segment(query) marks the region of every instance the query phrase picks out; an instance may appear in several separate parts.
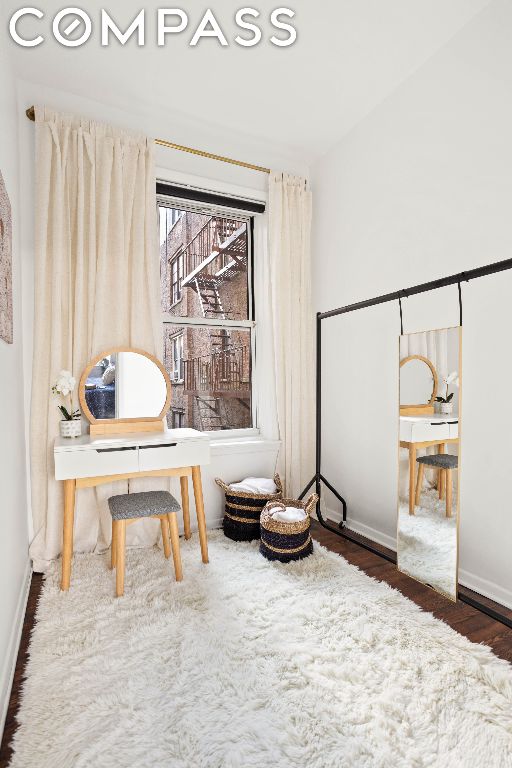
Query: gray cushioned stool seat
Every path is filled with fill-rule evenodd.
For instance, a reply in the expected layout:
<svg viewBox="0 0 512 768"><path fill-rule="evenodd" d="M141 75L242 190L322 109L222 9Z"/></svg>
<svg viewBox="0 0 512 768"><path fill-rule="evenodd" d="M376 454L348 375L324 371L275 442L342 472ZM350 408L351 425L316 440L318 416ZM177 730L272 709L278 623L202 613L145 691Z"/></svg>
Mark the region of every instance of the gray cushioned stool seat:
<svg viewBox="0 0 512 768"><path fill-rule="evenodd" d="M417 462L428 466L443 469L453 469L458 467L458 456L447 454L437 454L433 455L429 455L418 457Z"/></svg>
<svg viewBox="0 0 512 768"><path fill-rule="evenodd" d="M133 493L116 495L109 498L108 502L112 518L114 520L141 518L159 515L165 515L170 513L179 511L181 508L176 499L167 491L149 491L147 492Z"/></svg>

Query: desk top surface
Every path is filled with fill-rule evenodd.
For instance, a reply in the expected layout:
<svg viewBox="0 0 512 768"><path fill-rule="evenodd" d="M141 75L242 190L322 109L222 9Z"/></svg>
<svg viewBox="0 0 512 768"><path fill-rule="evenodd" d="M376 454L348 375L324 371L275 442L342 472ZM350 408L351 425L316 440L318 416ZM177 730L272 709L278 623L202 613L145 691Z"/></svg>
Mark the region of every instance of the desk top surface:
<svg viewBox="0 0 512 768"><path fill-rule="evenodd" d="M400 421L409 422L418 422L442 424L443 423L458 423L459 419L457 414L439 414L416 415L404 416L400 416Z"/></svg>
<svg viewBox="0 0 512 768"><path fill-rule="evenodd" d="M115 435L83 435L77 438L67 438L59 437L54 440L54 453L62 452L106 448L118 448L127 446L148 445L159 445L171 443L204 440L209 440L208 434L189 428L179 428L177 429L169 429L159 432L138 432Z"/></svg>

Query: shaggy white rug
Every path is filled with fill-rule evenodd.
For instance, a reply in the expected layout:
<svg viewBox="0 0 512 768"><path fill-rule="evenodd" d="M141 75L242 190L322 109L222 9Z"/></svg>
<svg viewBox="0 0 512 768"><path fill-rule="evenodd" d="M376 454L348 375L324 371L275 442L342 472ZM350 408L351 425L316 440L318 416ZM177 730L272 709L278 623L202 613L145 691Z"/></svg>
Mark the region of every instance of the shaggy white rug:
<svg viewBox="0 0 512 768"><path fill-rule="evenodd" d="M512 668L482 646L474 645L382 582L376 582L338 556L316 545L314 556L293 565L271 564L261 557L256 544L234 544L217 531L210 536L210 565L201 565L197 540L183 542L184 582L174 583L171 566L158 550L129 550L125 597L113 599L113 578L107 567L108 554L75 556L72 589L66 594L59 592L57 564L51 570L44 586L32 642L12 768L142 768L146 767L197 768L467 768L510 768L512 764Z"/></svg>
<svg viewBox="0 0 512 768"><path fill-rule="evenodd" d="M454 598L456 594L457 542L456 520L455 509L451 518L447 518L445 512L445 502L439 500L438 493L434 488L421 493L420 506L416 507L414 516L409 514L407 499L400 499L398 530L398 564L400 569L411 576Z"/></svg>

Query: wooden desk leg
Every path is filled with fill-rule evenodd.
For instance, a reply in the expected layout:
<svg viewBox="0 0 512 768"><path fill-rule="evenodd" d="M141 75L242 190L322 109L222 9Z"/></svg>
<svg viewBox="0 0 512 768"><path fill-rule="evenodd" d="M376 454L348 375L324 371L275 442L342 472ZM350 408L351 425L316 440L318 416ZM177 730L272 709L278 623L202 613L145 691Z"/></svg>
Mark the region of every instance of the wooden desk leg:
<svg viewBox="0 0 512 768"><path fill-rule="evenodd" d="M416 449L413 443L409 448L409 512L410 516L415 514L415 476L416 454Z"/></svg>
<svg viewBox="0 0 512 768"><path fill-rule="evenodd" d="M184 526L184 535L186 540L190 539L191 537L190 517L189 504L188 476L181 476L180 480L182 503L183 516Z"/></svg>
<svg viewBox="0 0 512 768"><path fill-rule="evenodd" d="M74 520L75 498L75 479L68 479L64 481L64 506L63 529L63 539L61 571L61 590L65 591L69 590L71 574L71 564L73 553L73 540Z"/></svg>
<svg viewBox="0 0 512 768"><path fill-rule="evenodd" d="M192 475L198 527L202 558L203 563L209 563L208 552L206 525L202 487L201 474L199 465L192 467Z"/></svg>
<svg viewBox="0 0 512 768"><path fill-rule="evenodd" d="M446 491L445 482L445 473L441 468L439 471L438 487L439 495L439 499L441 500L445 498L445 489ZM438 454L445 454L446 450L446 445L443 443L441 443L438 448Z"/></svg>

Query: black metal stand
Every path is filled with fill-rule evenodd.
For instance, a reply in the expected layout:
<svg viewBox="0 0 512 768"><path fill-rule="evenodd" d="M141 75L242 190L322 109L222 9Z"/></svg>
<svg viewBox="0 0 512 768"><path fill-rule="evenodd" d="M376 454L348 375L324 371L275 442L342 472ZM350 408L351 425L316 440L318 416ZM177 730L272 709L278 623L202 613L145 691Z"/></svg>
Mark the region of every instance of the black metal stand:
<svg viewBox="0 0 512 768"><path fill-rule="evenodd" d="M390 562L396 563L396 557L388 554L350 535L350 531L345 528L347 513L347 503L337 490L321 473L321 423L322 341L321 324L322 320L380 304L399 300L401 310L401 299L414 295L453 285L458 285L460 316L462 322L461 283L507 270L512 269L512 258L502 261L401 290L321 313L317 313L316 320L316 456L315 475L301 493L299 499L303 498L313 485L318 496L316 511L318 520L323 527ZM322 483L331 491L342 505L342 520L338 526L332 525L324 519L321 509L321 499ZM512 629L512 620L481 602L463 594L459 590L458 599Z"/></svg>

